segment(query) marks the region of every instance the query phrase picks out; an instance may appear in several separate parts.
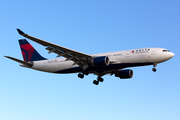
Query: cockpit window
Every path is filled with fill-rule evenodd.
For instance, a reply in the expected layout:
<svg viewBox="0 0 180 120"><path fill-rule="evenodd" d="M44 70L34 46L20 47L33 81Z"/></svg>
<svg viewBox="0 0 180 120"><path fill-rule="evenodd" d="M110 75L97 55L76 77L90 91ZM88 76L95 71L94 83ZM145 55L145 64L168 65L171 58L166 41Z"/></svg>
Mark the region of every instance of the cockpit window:
<svg viewBox="0 0 180 120"><path fill-rule="evenodd" d="M168 50L163 50L163 52L171 52Z"/></svg>

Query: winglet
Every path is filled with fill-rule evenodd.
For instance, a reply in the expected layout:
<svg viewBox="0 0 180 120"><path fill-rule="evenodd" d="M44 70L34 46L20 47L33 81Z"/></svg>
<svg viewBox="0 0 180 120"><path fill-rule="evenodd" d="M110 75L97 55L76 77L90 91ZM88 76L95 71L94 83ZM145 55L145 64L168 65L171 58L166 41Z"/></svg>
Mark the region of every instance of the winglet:
<svg viewBox="0 0 180 120"><path fill-rule="evenodd" d="M18 33L21 35L26 34L24 32L19 29L17 29Z"/></svg>

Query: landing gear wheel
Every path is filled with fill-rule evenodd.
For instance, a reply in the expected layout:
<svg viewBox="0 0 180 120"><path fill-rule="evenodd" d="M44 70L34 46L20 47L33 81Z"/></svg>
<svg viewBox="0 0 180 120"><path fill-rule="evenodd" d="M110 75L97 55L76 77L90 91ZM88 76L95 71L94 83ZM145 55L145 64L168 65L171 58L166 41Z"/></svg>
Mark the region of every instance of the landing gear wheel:
<svg viewBox="0 0 180 120"><path fill-rule="evenodd" d="M78 76L78 77L82 79L83 77L84 79L84 74L79 73Z"/></svg>
<svg viewBox="0 0 180 120"><path fill-rule="evenodd" d="M93 84L98 85L99 83L99 81L95 80L94 79Z"/></svg>
<svg viewBox="0 0 180 120"><path fill-rule="evenodd" d="M100 77L99 76L97 80L101 82L105 81L104 80L104 79Z"/></svg>
<svg viewBox="0 0 180 120"><path fill-rule="evenodd" d="M155 72L157 71L156 68L153 68L152 71Z"/></svg>
<svg viewBox="0 0 180 120"><path fill-rule="evenodd" d="M86 69L84 72L83 70L83 74L88 75L89 75L89 73Z"/></svg>

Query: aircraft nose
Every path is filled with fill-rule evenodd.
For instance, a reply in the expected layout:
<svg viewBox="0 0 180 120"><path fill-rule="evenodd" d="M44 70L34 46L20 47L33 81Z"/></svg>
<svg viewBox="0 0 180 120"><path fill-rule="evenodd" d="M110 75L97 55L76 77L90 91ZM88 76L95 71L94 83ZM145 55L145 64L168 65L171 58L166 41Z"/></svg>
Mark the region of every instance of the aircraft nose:
<svg viewBox="0 0 180 120"><path fill-rule="evenodd" d="M174 57L175 54L172 52L170 52L170 58Z"/></svg>

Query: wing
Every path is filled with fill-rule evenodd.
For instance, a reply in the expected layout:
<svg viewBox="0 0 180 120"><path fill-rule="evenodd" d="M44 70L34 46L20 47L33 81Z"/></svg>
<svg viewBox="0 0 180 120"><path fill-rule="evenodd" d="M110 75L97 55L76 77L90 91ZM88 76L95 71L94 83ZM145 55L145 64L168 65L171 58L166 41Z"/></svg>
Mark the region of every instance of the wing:
<svg viewBox="0 0 180 120"><path fill-rule="evenodd" d="M52 52L58 54L58 56L56 57L58 57L62 56L66 58L66 62L68 60L72 60L74 63L74 65L77 64L81 67L83 68L83 67L86 63L87 58L92 58L92 56L88 54L83 53L73 50L57 45L43 40L39 39L24 33L24 32L19 29L17 29L18 33L23 36L29 39L42 45L48 48L46 48L49 52L50 53Z"/></svg>

